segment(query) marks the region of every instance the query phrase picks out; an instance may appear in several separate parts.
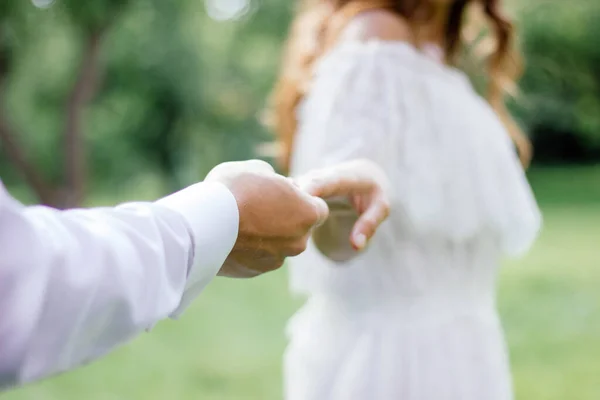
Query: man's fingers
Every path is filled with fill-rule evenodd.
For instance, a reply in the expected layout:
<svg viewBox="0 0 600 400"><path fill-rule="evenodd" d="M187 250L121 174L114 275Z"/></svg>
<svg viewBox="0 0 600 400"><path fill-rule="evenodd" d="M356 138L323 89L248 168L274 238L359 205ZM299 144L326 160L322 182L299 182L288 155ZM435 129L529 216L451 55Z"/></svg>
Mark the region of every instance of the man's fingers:
<svg viewBox="0 0 600 400"><path fill-rule="evenodd" d="M260 160L250 160L242 162L245 163L249 170L257 172L270 173L275 173L275 171L272 165L264 161Z"/></svg>
<svg viewBox="0 0 600 400"><path fill-rule="evenodd" d="M226 181L243 172L252 173L259 175L270 175L275 174L273 167L267 162L260 160L247 160L249 161L226 162L215 166L208 174L205 179L205 181Z"/></svg>
<svg viewBox="0 0 600 400"><path fill-rule="evenodd" d="M375 199L374 199L365 212L360 216L352 230L351 239L351 243L357 250L361 250L365 248L367 243L374 235L381 223L388 217L390 210L389 202L384 196L379 196Z"/></svg>
<svg viewBox="0 0 600 400"><path fill-rule="evenodd" d="M312 199L316 209L318 218L316 224L313 226L317 227L320 226L326 221L329 216L329 208L327 204L322 198L316 197L312 197Z"/></svg>
<svg viewBox="0 0 600 400"><path fill-rule="evenodd" d="M317 227L321 225L326 221L329 216L330 211L328 206L326 202L322 198L314 196L304 190L297 181L293 181L293 188L302 201L302 205L305 206L308 204L312 206L315 213L311 215L310 223L305 227L312 228Z"/></svg>

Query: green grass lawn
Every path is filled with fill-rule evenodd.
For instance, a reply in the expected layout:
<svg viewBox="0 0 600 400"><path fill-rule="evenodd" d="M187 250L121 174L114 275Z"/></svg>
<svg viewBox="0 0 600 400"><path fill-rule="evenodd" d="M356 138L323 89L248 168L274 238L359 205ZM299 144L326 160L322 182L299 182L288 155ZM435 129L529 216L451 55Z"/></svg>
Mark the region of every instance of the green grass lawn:
<svg viewBox="0 0 600 400"><path fill-rule="evenodd" d="M3 395L3 400L84 400L137 399L143 400L183 399L253 399L268 400L281 398L281 355L285 345L283 330L287 319L298 305L287 293L285 271L247 282L218 279L206 291L180 322L163 322L151 334L146 334L101 361L72 373ZM600 168L587 169L546 169L532 172L531 179L544 211L545 219L544 232L532 252L524 259L507 265L502 274L500 286L500 305L509 341L518 400L600 400Z"/></svg>

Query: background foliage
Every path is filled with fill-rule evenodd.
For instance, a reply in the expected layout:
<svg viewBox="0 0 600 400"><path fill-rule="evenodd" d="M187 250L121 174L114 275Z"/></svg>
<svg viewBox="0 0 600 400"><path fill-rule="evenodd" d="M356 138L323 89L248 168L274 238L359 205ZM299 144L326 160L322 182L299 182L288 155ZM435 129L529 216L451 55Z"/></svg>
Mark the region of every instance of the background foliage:
<svg viewBox="0 0 600 400"><path fill-rule="evenodd" d="M536 142L537 163L587 163L600 161L600 26L597 21L600 16L600 2L595 0L555 1L522 1L517 6L523 45L528 67L521 83L522 95L515 110Z"/></svg>
<svg viewBox="0 0 600 400"><path fill-rule="evenodd" d="M290 15L291 4L269 0L265 1L235 22L216 21L208 16L201 1L119 0L61 1L46 9L39 10L20 0L3 0L1 21L3 65L2 72L2 96L4 100L0 125L10 128L12 141L20 144L21 161L15 163L6 140L1 144L5 154L0 165L4 181L11 183L19 182L22 169L31 170L28 181L38 194L48 192L41 200L64 207L79 202L84 198L65 199L64 191L112 189L151 176L162 192L195 181L219 161L252 157L254 145L267 137L258 121L257 114L263 106L277 66L279 49ZM70 178L74 169L88 173L82 183ZM75 129L78 135L69 135L69 129Z"/></svg>

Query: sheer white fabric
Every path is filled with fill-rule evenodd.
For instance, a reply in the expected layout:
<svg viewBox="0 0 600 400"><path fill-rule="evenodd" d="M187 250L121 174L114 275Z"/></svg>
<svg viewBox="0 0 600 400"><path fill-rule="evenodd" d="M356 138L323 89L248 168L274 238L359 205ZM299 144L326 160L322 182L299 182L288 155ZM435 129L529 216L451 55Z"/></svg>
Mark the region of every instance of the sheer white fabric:
<svg viewBox="0 0 600 400"><path fill-rule="evenodd" d="M495 282L499 262L504 255L521 255L533 243L542 222L539 210L508 135L487 102L477 95L463 72L446 67L408 45L398 42L375 42L343 44L319 62L311 90L298 110L299 127L292 166L293 175L349 159L366 157L379 163L388 173L393 184L392 213L365 253L345 264L331 263L311 245L306 253L295 259L290 269L292 290L308 295L308 302L289 324L290 343L285 358L286 399L291 400L507 400L513 398L507 353L495 305Z"/></svg>

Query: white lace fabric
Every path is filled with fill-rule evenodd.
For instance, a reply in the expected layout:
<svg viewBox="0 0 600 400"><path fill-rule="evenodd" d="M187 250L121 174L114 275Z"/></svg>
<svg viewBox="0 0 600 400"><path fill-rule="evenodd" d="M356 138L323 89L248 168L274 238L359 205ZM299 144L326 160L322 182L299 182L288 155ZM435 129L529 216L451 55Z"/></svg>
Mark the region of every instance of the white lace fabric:
<svg viewBox="0 0 600 400"><path fill-rule="evenodd" d="M370 158L383 167L393 184L392 213L364 254L345 264L335 264L321 256L313 246L294 261L290 269L292 290L308 295L309 301L288 326L291 342L286 355L286 399L291 400L357 400L361 399L446 400L510 400L512 396L508 359L495 307L495 284L498 265L503 256L521 255L531 246L541 226L541 214L506 131L487 103L476 94L463 72L441 65L405 43L372 41L342 45L319 61L310 93L298 109L299 127L292 164L293 175L353 158Z"/></svg>

